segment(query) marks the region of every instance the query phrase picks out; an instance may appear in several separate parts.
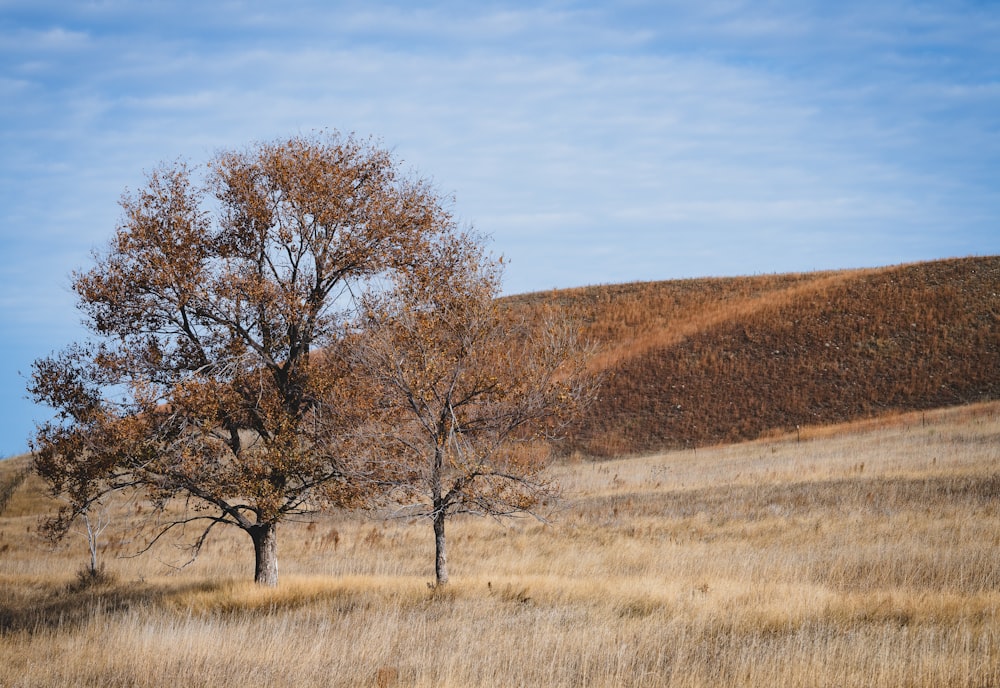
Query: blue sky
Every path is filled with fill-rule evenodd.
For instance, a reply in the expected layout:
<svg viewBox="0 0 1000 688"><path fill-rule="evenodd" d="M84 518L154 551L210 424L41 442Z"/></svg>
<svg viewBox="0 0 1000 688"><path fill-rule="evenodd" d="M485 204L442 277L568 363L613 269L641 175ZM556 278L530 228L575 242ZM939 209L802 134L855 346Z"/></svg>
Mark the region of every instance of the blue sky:
<svg viewBox="0 0 1000 688"><path fill-rule="evenodd" d="M203 162L219 150L323 128L376 136L408 166L454 197L457 216L492 237L492 250L507 257L507 293L602 283L875 266L956 256L1000 254L1000 3L875 0L756 2L734 0L579 2L210 2L0 0L0 457L24 450L35 419L46 415L24 398L31 360L85 337L69 286L69 272L89 265L91 251L104 245L119 220L118 199L161 160Z"/></svg>

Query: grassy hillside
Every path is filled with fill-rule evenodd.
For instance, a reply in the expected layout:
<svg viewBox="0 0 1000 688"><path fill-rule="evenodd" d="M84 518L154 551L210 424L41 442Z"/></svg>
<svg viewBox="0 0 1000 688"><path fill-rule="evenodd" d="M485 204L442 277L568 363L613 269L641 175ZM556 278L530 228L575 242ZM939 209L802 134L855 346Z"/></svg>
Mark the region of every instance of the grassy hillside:
<svg viewBox="0 0 1000 688"><path fill-rule="evenodd" d="M566 495L548 522L457 518L450 527L452 583L446 590L433 590L433 537L427 521L367 519L352 513L323 515L315 523L286 523L281 532L282 582L275 590L252 585L249 539L236 529L218 530L195 565L173 570L187 555L166 543L141 558L117 558L133 548L127 523L148 513L145 503L116 502L99 553L109 575L83 587L75 574L88 559L85 537L76 533L56 549L37 539L38 517L53 507L32 475L15 490L0 523L0 686L231 686L454 687L547 686L730 688L760 686L852 688L983 688L1000 685L1000 508L997 466L1000 459L1000 402L806 430L800 434L742 444L599 462L567 462L552 469ZM25 461L0 462L0 485L13 479Z"/></svg>
<svg viewBox="0 0 1000 688"><path fill-rule="evenodd" d="M510 297L507 302L517 309L553 304L580 323L586 335L602 347L594 368L607 376L599 398L572 432L571 448L590 455L608 456L746 440L809 425L842 422L884 413L926 409L1000 398L1000 256L939 261L877 269L602 286Z"/></svg>

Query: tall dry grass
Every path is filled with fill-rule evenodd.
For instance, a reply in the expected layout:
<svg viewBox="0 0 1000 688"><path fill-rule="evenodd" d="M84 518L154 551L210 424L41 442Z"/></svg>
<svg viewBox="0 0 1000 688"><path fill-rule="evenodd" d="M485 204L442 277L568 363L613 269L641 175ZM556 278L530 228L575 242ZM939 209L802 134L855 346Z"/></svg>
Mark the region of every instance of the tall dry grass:
<svg viewBox="0 0 1000 688"><path fill-rule="evenodd" d="M29 478L0 518L0 686L96 685L289 686L965 686L981 688L1000 685L1000 404L989 404L804 432L744 444L601 463L567 463L554 468L566 494L547 522L458 520L450 530L453 585L433 591L433 541L429 525L343 514L285 527L279 537L282 583L272 591L250 584L251 548L235 532L217 539L195 564L177 572L165 566L182 555L167 546L142 559L118 560L111 539L103 551L109 579L81 586L75 574L86 561L85 541L71 541L53 551L31 533L44 500Z"/></svg>

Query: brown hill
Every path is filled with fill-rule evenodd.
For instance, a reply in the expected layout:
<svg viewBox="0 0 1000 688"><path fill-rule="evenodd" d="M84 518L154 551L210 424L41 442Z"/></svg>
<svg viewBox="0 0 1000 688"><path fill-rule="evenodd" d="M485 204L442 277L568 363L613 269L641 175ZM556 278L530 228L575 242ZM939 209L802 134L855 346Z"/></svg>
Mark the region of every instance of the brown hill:
<svg viewBox="0 0 1000 688"><path fill-rule="evenodd" d="M580 323L585 335L602 347L594 367L606 376L599 397L572 431L570 447L587 455L608 456L744 440L810 425L844 422L890 412L912 411L1000 398L1000 256L948 260L865 270L610 285L514 296L505 300L513 307L531 309L549 303Z"/></svg>

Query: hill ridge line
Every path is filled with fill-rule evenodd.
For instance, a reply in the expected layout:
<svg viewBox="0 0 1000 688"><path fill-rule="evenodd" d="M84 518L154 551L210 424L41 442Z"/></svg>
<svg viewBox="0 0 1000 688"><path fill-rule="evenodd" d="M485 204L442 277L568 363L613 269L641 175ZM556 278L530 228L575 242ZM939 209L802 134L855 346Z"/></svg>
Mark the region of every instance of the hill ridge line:
<svg viewBox="0 0 1000 688"><path fill-rule="evenodd" d="M582 338L600 347L590 369L604 378L597 398L571 430L568 450L603 457L748 440L801 427L840 423L892 413L939 408L1000 399L1000 256L977 256L880 267L762 276L641 282L538 293L504 298L510 308L528 313L537 308L553 309L579 324Z"/></svg>

